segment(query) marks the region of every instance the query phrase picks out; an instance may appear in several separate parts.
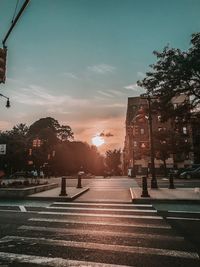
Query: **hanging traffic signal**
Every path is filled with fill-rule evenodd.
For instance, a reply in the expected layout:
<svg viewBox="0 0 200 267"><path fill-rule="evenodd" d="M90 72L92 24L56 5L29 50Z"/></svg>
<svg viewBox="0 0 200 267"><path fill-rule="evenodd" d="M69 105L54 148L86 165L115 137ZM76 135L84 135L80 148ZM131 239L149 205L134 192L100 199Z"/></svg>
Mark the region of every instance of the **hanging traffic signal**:
<svg viewBox="0 0 200 267"><path fill-rule="evenodd" d="M7 49L5 48L0 48L0 83L5 83L6 77L6 65Z"/></svg>

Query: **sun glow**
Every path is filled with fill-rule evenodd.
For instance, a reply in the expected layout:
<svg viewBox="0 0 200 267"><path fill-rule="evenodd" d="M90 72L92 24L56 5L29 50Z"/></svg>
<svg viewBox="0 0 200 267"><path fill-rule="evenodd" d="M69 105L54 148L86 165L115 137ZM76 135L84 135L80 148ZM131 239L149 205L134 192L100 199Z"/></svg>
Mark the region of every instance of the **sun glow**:
<svg viewBox="0 0 200 267"><path fill-rule="evenodd" d="M105 140L100 136L96 136L92 138L92 144L98 147L104 144L105 142Z"/></svg>

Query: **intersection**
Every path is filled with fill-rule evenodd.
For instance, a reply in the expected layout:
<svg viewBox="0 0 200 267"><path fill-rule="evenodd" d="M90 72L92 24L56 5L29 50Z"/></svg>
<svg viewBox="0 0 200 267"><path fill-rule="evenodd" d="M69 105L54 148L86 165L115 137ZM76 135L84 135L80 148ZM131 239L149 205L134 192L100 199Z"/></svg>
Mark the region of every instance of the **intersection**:
<svg viewBox="0 0 200 267"><path fill-rule="evenodd" d="M172 266L199 266L199 253L198 242L194 242L183 235L180 230L168 217L176 217L177 213L169 214L164 211L157 210L152 204L133 204L128 193L130 184L137 186L136 180L128 179L97 179L89 181L90 190L72 202L47 202L43 205L31 203L21 201L20 205L1 204L0 213L1 217L0 228L0 266L18 267L25 266L29 267L44 266L106 266ZM184 216L179 212L177 216L188 217L191 219L183 223L191 225L188 229L192 230L191 224L197 231L200 217L197 209L193 214L185 213Z"/></svg>

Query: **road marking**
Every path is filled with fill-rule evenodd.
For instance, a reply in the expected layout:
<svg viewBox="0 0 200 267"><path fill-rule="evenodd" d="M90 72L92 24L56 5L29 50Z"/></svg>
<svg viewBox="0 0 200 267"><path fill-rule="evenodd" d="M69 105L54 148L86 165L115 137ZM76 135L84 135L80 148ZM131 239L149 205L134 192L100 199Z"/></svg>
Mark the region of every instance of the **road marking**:
<svg viewBox="0 0 200 267"><path fill-rule="evenodd" d="M152 205L150 204L124 204L112 203L114 204L110 203L95 203L79 202L72 202L68 203L64 202L55 202L52 204L67 205L81 205L96 206L100 206L98 205L105 206L117 206L126 207L124 206L129 207L152 207Z"/></svg>
<svg viewBox="0 0 200 267"><path fill-rule="evenodd" d="M88 249L106 251L113 251L122 253L126 253L135 254L135 253L140 254L155 255L173 257L184 258L195 259L199 259L199 258L198 254L194 252L190 252L173 250L166 249L150 248L135 246L113 245L96 243L88 242L82 242L70 241L60 240L50 239L40 238L13 236L4 236L0 241L1 243L16 242L27 243L31 243L33 242L37 244L43 245L71 247L76 248L84 249Z"/></svg>
<svg viewBox="0 0 200 267"><path fill-rule="evenodd" d="M0 210L0 212L11 212L20 213L23 211L19 210ZM36 211L25 211L28 213L39 213Z"/></svg>
<svg viewBox="0 0 200 267"><path fill-rule="evenodd" d="M126 227L133 227L144 228L161 229L171 229L171 226L169 225L160 225L156 226L151 224L145 224L141 223L135 224L130 223L126 224L120 223L115 223L105 222L107 223L101 222L93 222L87 221L89 222L84 221L72 220L64 219L66 220L61 219L57 219L41 218L30 218L29 221L43 222L58 223L65 223L69 224L69 223L73 224L90 225L94 225L109 226Z"/></svg>
<svg viewBox="0 0 200 267"><path fill-rule="evenodd" d="M80 213L61 212L49 212L41 211L43 212L38 212L38 214L49 215L58 215L67 216L65 215L74 216L78 216L96 217L100 217L117 218L129 218L134 219L132 218L139 219L149 219L162 220L164 219L160 216L155 216L137 215L120 215L104 214Z"/></svg>
<svg viewBox="0 0 200 267"><path fill-rule="evenodd" d="M182 220L195 221L200 221L200 219L198 218L192 218L178 217L166 217L166 219L178 220Z"/></svg>
<svg viewBox="0 0 200 267"><path fill-rule="evenodd" d="M57 209L74 210L80 210L97 211L115 211L132 212L137 212L141 213L139 212L153 213L157 213L157 210L146 210L130 209L117 209L101 208L91 208L75 207L58 207L50 206L45 208L50 209Z"/></svg>
<svg viewBox="0 0 200 267"><path fill-rule="evenodd" d="M20 205L19 207L22 213L23 212L27 212L26 208L25 207L25 206Z"/></svg>
<svg viewBox="0 0 200 267"><path fill-rule="evenodd" d="M20 230L38 231L42 232L42 231L46 232L61 233L73 235L90 235L88 236L95 235L105 236L118 237L128 237L145 239L172 240L180 241L184 240L184 237L178 236L173 236L175 235L169 236L154 234L149 234L133 233L129 233L125 232L121 233L113 231L104 231L88 230L72 229L60 228L50 227L32 226L28 226L24 225L17 228Z"/></svg>
<svg viewBox="0 0 200 267"><path fill-rule="evenodd" d="M59 266L76 267L82 267L80 266L89 267L131 267L129 266L121 265L107 264L103 263L99 263L83 261L78 261L60 258L54 258L38 256L22 254L8 253L4 252L0 252L0 259L7 261L11 263L15 261L20 263L35 264L39 264L39 266L45 266L47 265L51 267Z"/></svg>

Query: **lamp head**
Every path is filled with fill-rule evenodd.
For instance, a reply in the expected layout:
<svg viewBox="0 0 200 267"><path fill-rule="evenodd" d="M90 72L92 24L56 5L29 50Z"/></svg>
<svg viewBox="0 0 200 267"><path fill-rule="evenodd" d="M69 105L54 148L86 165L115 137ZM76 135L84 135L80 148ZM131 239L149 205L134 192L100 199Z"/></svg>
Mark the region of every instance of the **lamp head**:
<svg viewBox="0 0 200 267"><path fill-rule="evenodd" d="M8 97L6 104L6 107L9 108L10 106L10 101Z"/></svg>

